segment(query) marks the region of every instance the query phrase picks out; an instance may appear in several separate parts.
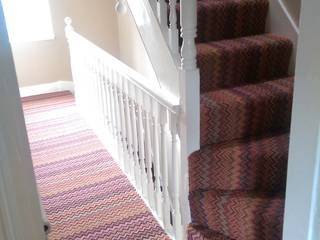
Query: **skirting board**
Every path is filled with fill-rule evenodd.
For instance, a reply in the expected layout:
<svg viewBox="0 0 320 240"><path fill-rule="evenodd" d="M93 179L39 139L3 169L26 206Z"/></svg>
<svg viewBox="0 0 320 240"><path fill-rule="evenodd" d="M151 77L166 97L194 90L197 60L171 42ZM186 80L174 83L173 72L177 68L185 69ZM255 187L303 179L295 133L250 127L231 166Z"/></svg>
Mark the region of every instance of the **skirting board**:
<svg viewBox="0 0 320 240"><path fill-rule="evenodd" d="M49 83L36 85L24 87L19 88L20 94L21 97L25 97L43 94L48 93L56 92L61 91L69 91L73 93L74 91L74 85L72 81L57 81L55 82Z"/></svg>

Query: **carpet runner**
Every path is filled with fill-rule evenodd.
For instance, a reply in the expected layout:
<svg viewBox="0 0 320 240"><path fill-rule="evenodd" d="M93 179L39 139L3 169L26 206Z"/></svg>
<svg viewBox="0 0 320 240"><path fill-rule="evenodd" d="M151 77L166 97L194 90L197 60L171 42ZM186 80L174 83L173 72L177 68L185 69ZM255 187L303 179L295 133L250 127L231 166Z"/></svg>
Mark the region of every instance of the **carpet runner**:
<svg viewBox="0 0 320 240"><path fill-rule="evenodd" d="M100 239L111 240L115 239L128 240L151 239L156 240L169 238L155 220L127 178L99 141L95 135L88 127L77 112L72 95L66 92L50 94L23 99L23 105L38 187L45 210L52 228L48 240L96 240Z"/></svg>
<svg viewBox="0 0 320 240"><path fill-rule="evenodd" d="M197 59L200 72L201 108L201 149L189 156L189 180L190 190L189 197L192 221L188 228L188 240L282 240L282 233L289 137L293 88L293 78L287 74L293 45L286 37L264 32L269 2L265 0L197 0L198 18Z"/></svg>

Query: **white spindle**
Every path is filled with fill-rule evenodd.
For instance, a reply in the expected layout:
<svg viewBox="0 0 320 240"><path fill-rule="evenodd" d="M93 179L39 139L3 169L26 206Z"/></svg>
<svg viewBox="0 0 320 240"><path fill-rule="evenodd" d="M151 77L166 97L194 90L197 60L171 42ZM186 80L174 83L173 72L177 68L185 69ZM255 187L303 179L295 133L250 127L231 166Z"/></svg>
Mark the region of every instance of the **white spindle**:
<svg viewBox="0 0 320 240"><path fill-rule="evenodd" d="M102 71L104 78L103 77L104 86L103 84L104 88L105 100L106 108L106 116L105 116L107 120L107 126L109 131L112 132L113 127L112 124L112 112L110 100L109 87L109 80L107 72L108 72L107 67L104 65L103 64Z"/></svg>
<svg viewBox="0 0 320 240"><path fill-rule="evenodd" d="M125 159L127 156L122 153L127 153L127 144L125 138L126 140L126 132L127 130L125 124L126 118L125 120L124 105L123 86L123 81L122 77L118 72L116 75L116 79L117 103L118 107L119 123L120 128L119 131L119 136L118 136L120 144L120 148L118 149L122 152L119 152L119 162L120 166L124 169Z"/></svg>
<svg viewBox="0 0 320 240"><path fill-rule="evenodd" d="M158 16L160 25L162 32L163 33L166 40L168 41L168 8L167 4L165 0L158 0Z"/></svg>
<svg viewBox="0 0 320 240"><path fill-rule="evenodd" d="M143 122L144 122L143 118L144 113L143 104L143 92L139 89L137 89L138 113L138 121L139 149L139 156L141 172L142 186L142 194L147 200L148 198L148 187L146 183L147 179L146 169L145 158L145 130Z"/></svg>
<svg viewBox="0 0 320 240"><path fill-rule="evenodd" d="M130 84L129 85L130 100L131 112L131 124L132 130L131 128L132 133L133 147L133 153L132 159L130 162L130 173L132 177L135 181L136 182L140 181L139 177L137 176L136 175L139 170L136 165L139 165L139 159L138 155L139 153L138 140L137 121L137 115L136 111L137 107L136 97L137 93L134 85Z"/></svg>
<svg viewBox="0 0 320 240"><path fill-rule="evenodd" d="M168 141L167 128L167 110L162 106L161 105L159 110L160 120L160 148L161 170L161 183L163 194L164 201L163 202L163 220L165 229L169 229L171 224L170 221L170 202L168 188L168 167L167 150L168 144L167 139Z"/></svg>
<svg viewBox="0 0 320 240"><path fill-rule="evenodd" d="M127 142L128 156L124 159L128 162L125 163L124 169L127 174L130 172L129 168L131 164L130 163L132 160L133 162L133 154L134 150L133 145L134 147L133 141L132 128L131 113L131 109L129 95L129 90L128 81L124 81L124 87L125 103L124 101L125 109L126 121L126 125L127 133L126 131L127 138Z"/></svg>
<svg viewBox="0 0 320 240"><path fill-rule="evenodd" d="M135 105L134 112L134 120L135 125L134 126L133 125L135 134L134 137L134 170L135 182L138 189L142 194L142 190L143 182L144 180L142 178L142 169L140 164L139 155L139 132L138 134L139 129L138 112L139 104L137 100ZM132 85L133 88L135 93L135 99L138 94L138 88L137 90L136 86Z"/></svg>
<svg viewBox="0 0 320 240"><path fill-rule="evenodd" d="M111 132L115 138L116 135L116 127L115 123L116 121L114 104L113 91L112 77L112 73L110 67L107 67L107 88L109 100L110 111L111 117Z"/></svg>
<svg viewBox="0 0 320 240"><path fill-rule="evenodd" d="M152 171L153 159L153 155L152 134L152 115L151 117L152 112L151 99L149 95L145 94L144 95L144 99L143 97L145 108L145 119L144 123L145 129L145 136L146 162L147 175L148 189L148 196L150 207L155 210L155 198L153 176Z"/></svg>
<svg viewBox="0 0 320 240"><path fill-rule="evenodd" d="M106 90L105 86L106 84L104 72L104 66L102 62L101 62L99 66L100 75L101 89L101 95L103 107L102 112L103 121L103 125L104 127L108 127L108 118L107 101Z"/></svg>
<svg viewBox="0 0 320 240"><path fill-rule="evenodd" d="M118 158L114 160L117 161L119 165L121 161L121 159L119 159L121 155L120 150L121 152L121 142L120 138L121 122L119 114L120 113L119 108L117 92L117 84L116 86L117 80L117 75L116 71L112 68L111 69L111 74L110 72L111 78L110 80L111 84L111 94L113 102L114 119L114 123L115 131L114 130L115 135L115 139L117 142L117 154Z"/></svg>
<svg viewBox="0 0 320 240"><path fill-rule="evenodd" d="M170 8L169 19L169 26L170 24L169 33L169 41L172 53L174 57L177 62L180 61L179 46L179 32L177 26L177 14L176 10L177 0L170 0L169 3Z"/></svg>
<svg viewBox="0 0 320 240"><path fill-rule="evenodd" d="M185 229L183 228L181 212L180 203L180 195L181 175L180 168L181 170L180 147L178 137L178 123L179 119L177 119L177 114L170 112L169 117L170 128L171 138L171 148L172 162L173 176L172 180L173 190L173 223L175 231L175 235L177 239L184 239L184 233Z"/></svg>
<svg viewBox="0 0 320 240"><path fill-rule="evenodd" d="M197 69L196 62L196 56L197 52L195 43L197 23L197 6L196 4L197 0L182 0L180 3L180 12L181 34L182 39L183 37L183 42L181 51L182 59L182 69L187 70L195 71Z"/></svg>
<svg viewBox="0 0 320 240"><path fill-rule="evenodd" d="M153 135L154 141L153 139L154 148L153 146L154 152L154 165L155 181L156 203L156 207L159 219L163 219L163 213L162 209L164 200L163 193L161 189L161 162L160 155L161 157L160 150L161 149L159 146L161 142L160 139L161 134L160 133L160 107L158 102L154 100L153 100L152 104L152 108L154 117L153 130Z"/></svg>

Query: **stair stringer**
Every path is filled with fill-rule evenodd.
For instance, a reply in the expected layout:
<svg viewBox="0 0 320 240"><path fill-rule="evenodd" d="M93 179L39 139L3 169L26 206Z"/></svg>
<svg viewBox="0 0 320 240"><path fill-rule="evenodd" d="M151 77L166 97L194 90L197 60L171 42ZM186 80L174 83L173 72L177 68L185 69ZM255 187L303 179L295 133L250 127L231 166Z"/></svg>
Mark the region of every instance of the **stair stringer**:
<svg viewBox="0 0 320 240"><path fill-rule="evenodd" d="M276 34L282 35L288 37L292 41L293 45L293 50L290 62L289 70L289 74L294 75L296 59L297 46L299 34L299 27L294 20L290 12L285 5L282 0L269 0L269 11L266 24L266 28L267 32L270 32Z"/></svg>

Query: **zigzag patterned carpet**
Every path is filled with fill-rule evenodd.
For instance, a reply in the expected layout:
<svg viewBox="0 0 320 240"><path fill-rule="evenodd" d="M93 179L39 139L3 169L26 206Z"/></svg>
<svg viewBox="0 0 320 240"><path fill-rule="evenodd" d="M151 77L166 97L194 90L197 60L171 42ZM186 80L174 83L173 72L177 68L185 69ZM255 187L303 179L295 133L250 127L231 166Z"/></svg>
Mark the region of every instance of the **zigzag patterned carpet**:
<svg viewBox="0 0 320 240"><path fill-rule="evenodd" d="M37 181L42 201L52 229L49 235L49 240L95 240L102 239L111 240L116 239L127 240L152 239L156 240L169 239L157 223L126 177L79 115L75 106L73 96L64 92L22 99Z"/></svg>
<svg viewBox="0 0 320 240"><path fill-rule="evenodd" d="M197 0L198 17L197 58L200 71L201 108L201 149L189 156L189 176L190 192L189 197L192 221L188 229L188 240L282 240L282 232L289 136L293 90L293 78L287 74L292 50L292 42L285 37L264 32L269 2L265 0Z"/></svg>

